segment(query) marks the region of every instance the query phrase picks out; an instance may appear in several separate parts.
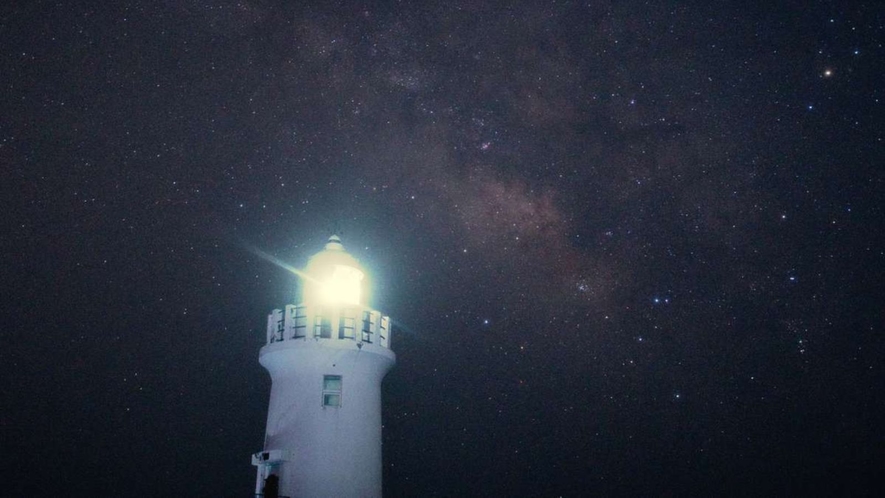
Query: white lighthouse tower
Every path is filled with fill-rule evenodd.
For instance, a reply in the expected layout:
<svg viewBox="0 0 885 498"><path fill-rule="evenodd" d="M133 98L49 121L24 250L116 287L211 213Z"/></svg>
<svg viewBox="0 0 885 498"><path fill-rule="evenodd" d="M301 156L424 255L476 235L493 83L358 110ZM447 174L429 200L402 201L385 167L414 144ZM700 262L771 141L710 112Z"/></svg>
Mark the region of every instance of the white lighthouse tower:
<svg viewBox="0 0 885 498"><path fill-rule="evenodd" d="M390 347L391 334L389 317L369 308L367 301L369 283L358 261L345 251L338 236L332 236L323 250L310 259L304 273L301 304L285 306L284 310L276 309L268 316L267 344L260 349L259 361L271 374L272 384L266 428L264 450L252 456L252 462L257 468L256 495L272 496L278 489L278 497L304 498L323 497L380 497L382 493L381 386L384 375L394 366L396 357Z"/></svg>

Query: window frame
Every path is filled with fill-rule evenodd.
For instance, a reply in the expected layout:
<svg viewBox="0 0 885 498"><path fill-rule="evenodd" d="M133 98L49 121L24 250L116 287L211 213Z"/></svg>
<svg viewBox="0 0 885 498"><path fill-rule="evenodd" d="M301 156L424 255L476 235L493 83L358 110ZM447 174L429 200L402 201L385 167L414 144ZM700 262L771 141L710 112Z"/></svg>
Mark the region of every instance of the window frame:
<svg viewBox="0 0 885 498"><path fill-rule="evenodd" d="M321 402L323 408L340 408L342 405L343 377L342 375L324 375L323 378ZM331 387L326 383L330 381L337 381L338 388ZM337 399L337 403L327 402L333 397Z"/></svg>

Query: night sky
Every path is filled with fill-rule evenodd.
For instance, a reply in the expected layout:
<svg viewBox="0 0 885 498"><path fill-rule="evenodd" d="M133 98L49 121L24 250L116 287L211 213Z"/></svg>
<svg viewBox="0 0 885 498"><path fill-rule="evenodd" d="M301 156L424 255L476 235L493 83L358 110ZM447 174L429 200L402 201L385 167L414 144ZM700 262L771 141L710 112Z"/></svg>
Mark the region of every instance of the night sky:
<svg viewBox="0 0 885 498"><path fill-rule="evenodd" d="M301 268L335 231L372 276L372 305L397 321L392 343L399 361L384 383L384 485L386 496L786 495L864 495L885 484L884 288L885 9L876 2L477 2L241 2L168 0L159 2L4 2L0 9L0 257L0 417L3 496L250 496L256 479L249 455L262 449L271 379L258 362L268 311L295 301L298 279L245 249L252 245Z"/></svg>

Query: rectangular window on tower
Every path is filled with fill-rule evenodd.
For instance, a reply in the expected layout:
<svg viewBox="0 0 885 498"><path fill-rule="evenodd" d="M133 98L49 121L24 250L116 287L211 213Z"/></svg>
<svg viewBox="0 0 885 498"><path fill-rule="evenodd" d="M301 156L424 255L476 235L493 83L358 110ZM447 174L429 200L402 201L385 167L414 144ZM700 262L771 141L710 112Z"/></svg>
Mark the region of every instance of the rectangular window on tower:
<svg viewBox="0 0 885 498"><path fill-rule="evenodd" d="M323 407L341 407L342 376L338 375L325 375L323 379L323 386L322 401Z"/></svg>

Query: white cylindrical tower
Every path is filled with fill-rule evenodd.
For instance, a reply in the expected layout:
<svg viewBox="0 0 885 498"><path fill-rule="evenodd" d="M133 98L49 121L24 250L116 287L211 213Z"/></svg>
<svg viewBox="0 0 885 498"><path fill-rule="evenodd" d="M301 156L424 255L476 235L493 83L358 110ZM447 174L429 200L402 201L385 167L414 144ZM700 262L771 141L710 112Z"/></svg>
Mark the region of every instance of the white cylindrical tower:
<svg viewBox="0 0 885 498"><path fill-rule="evenodd" d="M252 464L257 466L256 494L270 496L277 490L280 497L380 497L382 492L381 419L381 384L385 374L394 366L396 357L390 348L390 319L367 306L368 282L358 261L345 251L338 237L333 235L323 250L311 258L305 270L301 303L274 310L268 317L267 344L261 348L259 361L271 374L272 384L263 451L252 455Z"/></svg>

